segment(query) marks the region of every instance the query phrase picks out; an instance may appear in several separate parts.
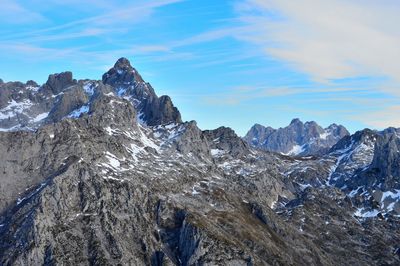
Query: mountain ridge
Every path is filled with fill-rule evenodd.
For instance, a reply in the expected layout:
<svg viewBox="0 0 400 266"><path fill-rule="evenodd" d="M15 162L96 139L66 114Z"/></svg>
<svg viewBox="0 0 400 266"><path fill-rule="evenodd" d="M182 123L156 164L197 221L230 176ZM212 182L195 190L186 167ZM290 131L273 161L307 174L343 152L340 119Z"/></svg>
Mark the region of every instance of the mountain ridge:
<svg viewBox="0 0 400 266"><path fill-rule="evenodd" d="M212 130L200 130L195 121L181 122L179 110L173 108L172 100L156 96L153 88L135 73L128 60L120 58L102 80L75 80L68 72L53 76L45 88L9 83L0 98L7 106L0 105L0 115L9 117L0 120L0 127L5 129L0 135L0 265L56 265L60 264L99 265L367 265L398 264L400 260L400 208L400 192L397 196L398 144L397 129L389 129L383 132L363 131L343 138L325 153L315 156L290 156L254 148L237 135L232 129L223 126ZM299 129L305 125L298 120L292 120ZM318 134L323 132L313 124L309 124ZM40 120L34 120L41 113L48 114Z"/></svg>
<svg viewBox="0 0 400 266"><path fill-rule="evenodd" d="M285 127L276 129L268 126L266 127L256 123L247 133L243 138L248 143L254 147L289 155L300 155L304 156L313 155L321 155L326 152L338 141L345 136L350 134L344 126L335 124L332 124L326 128L323 128L313 121L303 123L300 119L296 118L291 121L289 125Z"/></svg>

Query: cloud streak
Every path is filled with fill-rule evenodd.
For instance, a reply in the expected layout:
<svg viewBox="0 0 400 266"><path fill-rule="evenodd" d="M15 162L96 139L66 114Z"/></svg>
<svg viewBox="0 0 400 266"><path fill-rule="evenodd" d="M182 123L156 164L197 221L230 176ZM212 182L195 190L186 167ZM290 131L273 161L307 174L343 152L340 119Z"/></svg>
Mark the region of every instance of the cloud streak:
<svg viewBox="0 0 400 266"><path fill-rule="evenodd" d="M70 21L65 23L43 28L32 31L20 32L13 34L8 34L1 36L1 40L12 41L17 41L22 40L27 41L31 41L30 38L34 38L31 40L37 42L50 40L71 39L81 37L99 35L104 35L104 33L108 33L112 30L117 32L132 25L142 22L150 17L156 9L168 5L184 1L185 0L157 0L149 2L141 1L129 5L123 4L110 10L102 10L101 13L83 18ZM7 14L14 17L12 6L17 5L18 9L27 10L27 9L8 0L4 0L6 3L11 2L6 6L8 7ZM124 26L120 28L116 26ZM32 13L32 16L37 13ZM76 1L72 1L70 4Z"/></svg>
<svg viewBox="0 0 400 266"><path fill-rule="evenodd" d="M292 67L310 75L315 80L321 82L327 82L331 80L359 76L383 76L399 82L400 78L400 35L396 26L400 23L400 3L388 0L381 1L335 0L322 1L302 0L295 1L285 0L247 0L245 3L237 6L241 21L248 27L248 32L237 34L238 38L251 42L261 47L266 54L287 62Z"/></svg>
<svg viewBox="0 0 400 266"><path fill-rule="evenodd" d="M20 4L16 1L12 0L2 0L0 1L1 9L0 21L4 23L13 24L25 24L27 23L44 21L45 19L41 14L33 11L27 8Z"/></svg>

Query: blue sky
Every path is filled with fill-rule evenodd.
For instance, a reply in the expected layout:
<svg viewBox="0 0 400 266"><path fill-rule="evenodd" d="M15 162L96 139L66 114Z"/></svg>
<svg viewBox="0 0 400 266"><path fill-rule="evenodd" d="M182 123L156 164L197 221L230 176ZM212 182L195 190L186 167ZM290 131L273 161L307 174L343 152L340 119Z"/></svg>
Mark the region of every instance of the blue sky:
<svg viewBox="0 0 400 266"><path fill-rule="evenodd" d="M36 0L0 0L2 8L0 19L0 77L5 81L19 80L24 81L31 79L41 83L46 81L48 74L71 70L76 78L100 79L102 74L120 57L127 57L147 81L151 83L159 95L168 94L182 113L184 120L196 120L202 129L211 129L222 125L230 126L242 136L255 123L279 127L287 125L293 117L298 117L304 121L314 120L324 126L334 122L345 125L351 132L366 127L381 129L390 126L400 126L400 30L400 2L393 0L327 0L323 1L301 0L244 0L240 1L214 0L157 0L153 1L57 0L42 1Z"/></svg>

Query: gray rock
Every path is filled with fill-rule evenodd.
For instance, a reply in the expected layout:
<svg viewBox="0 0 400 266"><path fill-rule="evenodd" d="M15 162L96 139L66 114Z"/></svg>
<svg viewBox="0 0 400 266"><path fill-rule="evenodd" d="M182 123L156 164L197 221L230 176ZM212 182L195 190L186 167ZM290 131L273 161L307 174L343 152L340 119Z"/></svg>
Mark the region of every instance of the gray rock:
<svg viewBox="0 0 400 266"><path fill-rule="evenodd" d="M204 135L205 135L212 148L215 149L226 151L235 157L248 153L249 149L249 145L236 135L236 134L231 128L225 127L220 127L214 130L208 130L204 131Z"/></svg>
<svg viewBox="0 0 400 266"><path fill-rule="evenodd" d="M62 94L56 102L51 110L47 119L51 120L52 122L56 122L61 120L67 116L73 111L80 108L84 105L88 103L88 97L84 91L81 86L73 86Z"/></svg>
<svg viewBox="0 0 400 266"><path fill-rule="evenodd" d="M248 143L254 147L270 151L278 152L289 155L299 155L303 156L316 155L321 155L325 153L344 136L349 135L349 132L342 126L334 124L330 125L328 128L324 129L314 122L307 122L303 124L299 119L293 119L290 124L290 125L284 128L274 129L270 127L265 127L257 124L252 127L243 139Z"/></svg>
<svg viewBox="0 0 400 266"><path fill-rule="evenodd" d="M371 187L378 187L383 190L387 190L400 189L400 139L398 134L400 131L392 128L384 131L380 134L378 134L375 146L373 159L369 168L363 175L364 178L358 180L357 184L365 184Z"/></svg>
<svg viewBox="0 0 400 266"><path fill-rule="evenodd" d="M59 93L63 92L63 90L69 87L77 84L77 81L73 79L72 74L73 73L68 71L66 72L61 72L63 73L49 75L48 79L44 86L44 88L49 90L55 95L59 94Z"/></svg>
<svg viewBox="0 0 400 266"><path fill-rule="evenodd" d="M120 58L108 72L104 74L102 79L104 84L110 85L114 88L117 95L131 98L136 108L140 114L140 119L144 121L147 125L152 126L163 124L167 124L172 122L177 123L182 123L181 116L178 110L173 104L169 96L158 97L149 83L145 82L136 69L134 69L126 58Z"/></svg>

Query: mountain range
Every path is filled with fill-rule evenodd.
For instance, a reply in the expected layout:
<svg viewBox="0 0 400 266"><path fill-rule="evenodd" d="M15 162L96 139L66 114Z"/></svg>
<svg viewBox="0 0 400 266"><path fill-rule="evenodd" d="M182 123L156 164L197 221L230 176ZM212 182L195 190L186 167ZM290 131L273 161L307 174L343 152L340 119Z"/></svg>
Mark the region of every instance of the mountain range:
<svg viewBox="0 0 400 266"><path fill-rule="evenodd" d="M324 129L315 122L314 121L303 123L297 118L292 120L289 126L283 128L275 129L269 127L265 127L259 124L255 124L248 132L244 138L244 140L254 147L270 151L279 152L286 155L298 155L302 156L313 155L321 155L325 153L342 138L349 135L349 133L346 128L341 125L333 124Z"/></svg>
<svg viewBox="0 0 400 266"><path fill-rule="evenodd" d="M71 71L50 75L46 83L40 86L35 82L0 82L0 261L0 265L304 265L400 265L400 129L391 128L381 131L366 129L351 134L342 126L334 124L324 129L314 122L303 123L295 118L288 127L276 129L255 124L243 139L231 129L224 126L211 130L200 130L195 121L183 122L179 111L168 96L159 97L126 58L122 58L99 80L74 80Z"/></svg>

